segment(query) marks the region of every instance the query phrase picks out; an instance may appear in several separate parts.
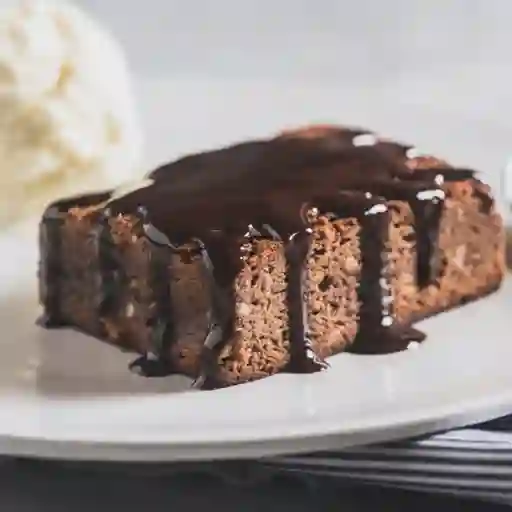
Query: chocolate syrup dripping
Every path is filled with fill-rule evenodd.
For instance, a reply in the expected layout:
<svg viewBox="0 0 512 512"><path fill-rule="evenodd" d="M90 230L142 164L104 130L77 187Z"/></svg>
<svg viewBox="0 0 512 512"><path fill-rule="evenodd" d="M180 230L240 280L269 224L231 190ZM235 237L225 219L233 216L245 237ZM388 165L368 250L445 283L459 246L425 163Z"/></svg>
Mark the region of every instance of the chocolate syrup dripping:
<svg viewBox="0 0 512 512"><path fill-rule="evenodd" d="M176 253L180 253L179 244L173 243L165 233L157 228L149 219L147 210L143 207L139 207L137 213L142 222L144 233L153 246L151 253L154 259L160 250L160 261L152 263L152 277L154 281L154 288L162 291L156 302L158 307L156 315L150 323L152 330L152 344L154 351L141 356L130 364L130 370L146 377L160 377L177 373L170 356L171 345L176 341L176 334L172 322L172 303L170 291L171 273L167 250ZM231 311L231 297L227 297L218 284L214 267L205 243L196 237L188 241L196 243L196 249L190 251L189 257L196 253L200 255L212 305L208 315L208 329L201 352L199 374L193 384L193 388L206 389L212 389L217 387L215 375L217 368L215 358L218 350L232 335L232 327L233 315Z"/></svg>
<svg viewBox="0 0 512 512"><path fill-rule="evenodd" d="M393 324L391 288L388 277L383 270L385 266L382 258L386 251L385 245L388 238L389 214L385 199L373 197L370 193L354 195L342 192L343 207L334 212L340 216L347 216L356 218L360 225L360 247L361 269L358 297L360 305L359 318L359 327L352 350L365 352L369 346L373 350L388 351L390 346L396 345L393 334L390 330Z"/></svg>
<svg viewBox="0 0 512 512"><path fill-rule="evenodd" d="M226 340L223 329L220 324L211 321L207 334L205 338L201 352L199 364L199 374L192 384L192 389L211 390L216 389L219 385L216 375L218 369L216 363L216 357L219 347L223 346Z"/></svg>
<svg viewBox="0 0 512 512"><path fill-rule="evenodd" d="M202 234L200 238L196 237L192 239L198 246L203 263L203 267L211 300L211 308L209 314L209 328L202 349L198 376L193 384L194 388L206 390L217 388L223 384L219 382L217 358L220 352L227 343L234 342L236 337L235 326L236 298L233 284L242 265L241 261L247 248L240 240L244 237L238 230L221 230L213 229Z"/></svg>
<svg viewBox="0 0 512 512"><path fill-rule="evenodd" d="M366 354L381 355L399 352L406 350L413 344L418 343L422 343L426 338L426 334L411 326L394 324L386 331L380 334L376 334L377 337L375 342L371 342L369 339L354 345L350 351L357 354Z"/></svg>
<svg viewBox="0 0 512 512"><path fill-rule="evenodd" d="M319 358L314 351L309 336L307 324L307 301L306 262L310 246L311 229L306 229L291 235L285 244L285 251L288 265L287 272L287 297L289 314L290 344L290 361L285 371L290 371L296 373L309 373L322 370L328 367L327 363ZM200 241L200 245L205 268L209 284L213 307L210 317L210 326L204 344L202 353L200 374L194 383L194 387L202 389L214 389L217 385L215 374L218 370L215 360L218 350L233 337L234 307L234 301L224 293L215 276L215 269L204 242ZM282 241L283 237L269 224L263 224L257 228L250 223L244 236L249 242L258 239L269 238L275 241ZM250 249L250 243L242 244L241 252L243 258L246 251Z"/></svg>
<svg viewBox="0 0 512 512"><path fill-rule="evenodd" d="M222 347L233 333L232 322L232 315L229 309L231 305L228 297L222 291L217 284L215 277L214 267L206 246L202 240L196 239L202 261L205 278L208 285L208 291L210 298L211 307L208 313L208 329L201 352L199 374L191 387L198 389L214 389L216 386L216 373L218 369L216 363L216 357L218 349Z"/></svg>
<svg viewBox="0 0 512 512"><path fill-rule="evenodd" d="M147 324L150 329L151 337L150 344L153 350L141 356L129 365L129 370L146 377L162 377L175 373L170 356L170 348L177 338L172 321L172 303L170 287L172 278L171 269L170 253L179 251L165 234L160 231L149 221L147 209L140 206L135 214L141 223L143 232L149 243L150 275L151 289L155 291L155 310L153 316L148 320Z"/></svg>
<svg viewBox="0 0 512 512"><path fill-rule="evenodd" d="M167 359L158 354L151 352L147 352L131 362L128 366L129 371L140 376L148 378L166 377L174 373L170 367Z"/></svg>
<svg viewBox="0 0 512 512"><path fill-rule="evenodd" d="M308 298L307 261L311 246L312 230L308 227L303 230L292 234L285 243L285 251L287 262L287 293L290 352L290 359L287 370L296 373L310 373L326 369L330 366L314 352L309 333L308 322Z"/></svg>
<svg viewBox="0 0 512 512"><path fill-rule="evenodd" d="M355 192L341 192L339 196L339 205L332 208L333 213L340 218L355 217L360 224L360 239L361 271L358 295L360 305L359 318L359 329L350 351L357 353L388 353L405 349L410 341L421 341L422 336L413 332L408 328L396 324L394 316L392 291L388 273L387 252L386 244L388 239L389 213L385 200L367 193Z"/></svg>
<svg viewBox="0 0 512 512"><path fill-rule="evenodd" d="M422 195L420 192L416 194L416 198L409 201L414 217L414 222L416 237L417 276L417 283L419 288L425 287L432 283L439 275L440 266L441 260L439 250L439 238L442 214L444 206L444 196L436 196Z"/></svg>
<svg viewBox="0 0 512 512"><path fill-rule="evenodd" d="M155 298L156 306L155 314L150 320L148 325L152 327L152 335L151 344L155 352L165 359L169 358L169 348L176 338L172 322L172 304L170 287L172 279L170 253L176 251L176 247L171 242L168 237L158 230L148 219L148 211L140 206L137 211L145 235L150 244L150 261L152 289L158 291Z"/></svg>

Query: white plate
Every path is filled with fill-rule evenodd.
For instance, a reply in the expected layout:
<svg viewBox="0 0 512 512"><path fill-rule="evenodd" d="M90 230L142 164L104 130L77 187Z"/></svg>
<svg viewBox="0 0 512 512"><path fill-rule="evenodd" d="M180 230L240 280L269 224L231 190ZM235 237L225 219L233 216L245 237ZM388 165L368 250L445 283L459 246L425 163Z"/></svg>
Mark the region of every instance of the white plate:
<svg viewBox="0 0 512 512"><path fill-rule="evenodd" d="M464 424L512 410L512 344L510 340L510 305L512 301L512 278L507 280L502 291L489 298L426 322L421 327L429 334L428 341L418 349L387 356L360 356L344 354L332 358L331 370L315 375L280 375L254 383L214 392L176 392L189 389L189 380L182 378L146 379L130 374L126 367L131 357L93 339L68 330L48 331L33 325L37 314L35 268L36 254L34 226L0 236L0 325L2 330L0 368L0 452L47 457L107 460L164 460L247 457L334 448L419 434Z"/></svg>

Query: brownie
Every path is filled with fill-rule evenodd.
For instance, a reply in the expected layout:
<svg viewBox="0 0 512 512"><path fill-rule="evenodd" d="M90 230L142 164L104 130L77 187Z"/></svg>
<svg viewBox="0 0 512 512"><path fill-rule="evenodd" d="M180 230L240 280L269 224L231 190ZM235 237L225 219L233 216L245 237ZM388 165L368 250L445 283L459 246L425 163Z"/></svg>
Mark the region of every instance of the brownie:
<svg viewBox="0 0 512 512"><path fill-rule="evenodd" d="M497 290L503 278L505 265L503 226L489 189L472 169L458 169L435 157L414 155L415 148L375 136L367 130L315 125L201 154L187 156L153 171L136 187L57 201L47 208L40 225L40 294L46 327L72 326L125 350L140 354L130 368L146 376L163 376L178 373L192 377L199 388L210 389L249 381L284 371L308 373L328 369L327 357L340 352L385 353L406 349L411 341L422 341L425 336L411 326L414 321L452 308Z"/></svg>

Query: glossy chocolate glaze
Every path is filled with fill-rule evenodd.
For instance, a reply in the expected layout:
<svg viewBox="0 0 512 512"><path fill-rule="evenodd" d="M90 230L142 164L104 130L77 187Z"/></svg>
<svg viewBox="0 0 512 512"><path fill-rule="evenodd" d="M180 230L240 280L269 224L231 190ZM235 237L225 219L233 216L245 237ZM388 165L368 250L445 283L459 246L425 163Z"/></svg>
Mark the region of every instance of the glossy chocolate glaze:
<svg viewBox="0 0 512 512"><path fill-rule="evenodd" d="M150 242L149 246L150 272L151 289L155 291L155 299L156 305L154 316L150 319L149 324L152 334L151 345L154 349L155 353L167 356L169 352L167 343L175 338L172 320L172 304L170 287L171 285L171 267L167 249L171 248L168 240L149 223L147 219L148 214L147 209L143 207L139 207L137 214L142 224L143 231Z"/></svg>
<svg viewBox="0 0 512 512"><path fill-rule="evenodd" d="M354 345L354 351L366 353L387 352L405 349L410 341L421 341L425 336L413 328L396 324L386 262L389 219L387 200L408 201L414 215L418 258L417 279L420 286L428 285L437 275L437 240L444 199L443 181L473 179L473 170L446 168L413 170L406 165L409 146L377 139L374 135L359 129L327 128L323 130L289 132L273 139L243 143L219 150L185 157L155 170L148 175L149 184L120 196L114 194L108 202L109 215L124 214L143 215L144 234L154 245L168 251L180 251L183 244L192 242L201 256L212 299L208 334L205 341L200 376L195 385L205 388L215 387L216 355L219 349L233 337L234 293L232 284L251 240L259 237L279 239L283 242L287 261L287 296L290 332L290 372L309 372L324 369L327 365L314 351L309 336L306 306L307 286L305 268L310 249L311 227L306 211L326 214L334 218L355 218L359 221L362 270L358 292L361 305L359 329ZM134 363L138 371L149 375L172 373L172 367L163 363L174 340L170 319L171 306L168 287L160 298L160 309L156 317L154 348L157 357L145 357ZM155 281L169 283L168 265L155 264ZM42 296L46 311L57 313L55 296L47 292ZM56 265L53 255L44 254L47 281ZM45 216L43 233L48 232L49 217Z"/></svg>
<svg viewBox="0 0 512 512"><path fill-rule="evenodd" d="M156 306L152 316L146 324L150 327L151 337L150 344L153 348L153 352L145 354L130 364L130 371L149 377L165 376L174 372L169 355L170 344L174 341L175 337L173 322L171 291L171 265L169 259L169 250L176 253L178 250L163 233L156 229L148 220L147 208L141 206L134 212L140 223L144 234L149 243L147 247L150 264L150 288L155 292L155 302Z"/></svg>
<svg viewBox="0 0 512 512"><path fill-rule="evenodd" d="M200 364L200 373L193 384L193 387L200 389L213 389L217 386L216 375L216 356L219 350L230 338L233 334L233 322L234 298L230 289L226 290L220 288L215 278L214 267L206 246L201 240L196 240L199 250L203 265L202 266L210 297L211 308L208 314L208 331L203 346Z"/></svg>
<svg viewBox="0 0 512 512"><path fill-rule="evenodd" d="M287 300L289 319L290 353L288 368L292 371L299 373L310 373L328 368L328 364L315 352L310 338L309 329L307 302L308 290L307 269L306 264L311 248L311 238L312 232L311 228L308 227L291 235L285 243L285 254L288 262L287 281Z"/></svg>

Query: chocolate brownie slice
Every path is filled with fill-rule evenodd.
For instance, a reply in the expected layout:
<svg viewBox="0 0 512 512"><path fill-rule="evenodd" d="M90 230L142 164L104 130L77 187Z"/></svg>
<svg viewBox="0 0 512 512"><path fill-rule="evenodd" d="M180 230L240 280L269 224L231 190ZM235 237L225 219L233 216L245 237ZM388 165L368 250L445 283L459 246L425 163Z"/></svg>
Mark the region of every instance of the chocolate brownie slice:
<svg viewBox="0 0 512 512"><path fill-rule="evenodd" d="M326 357L345 350L378 353L404 349L411 340L421 341L423 335L410 327L412 321L472 300L499 287L504 271L503 228L489 191L470 170L454 169L439 160L410 156L410 147L385 140L363 130L331 127L314 127L288 132L279 136L180 159L151 173L139 188L125 193L97 194L51 204L41 222L40 294L47 326L71 325L129 351L142 354L132 368L151 376L181 373L193 377L202 388L222 387L286 371L309 372L327 368Z"/></svg>

